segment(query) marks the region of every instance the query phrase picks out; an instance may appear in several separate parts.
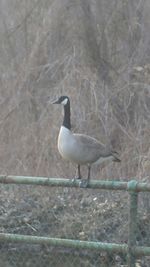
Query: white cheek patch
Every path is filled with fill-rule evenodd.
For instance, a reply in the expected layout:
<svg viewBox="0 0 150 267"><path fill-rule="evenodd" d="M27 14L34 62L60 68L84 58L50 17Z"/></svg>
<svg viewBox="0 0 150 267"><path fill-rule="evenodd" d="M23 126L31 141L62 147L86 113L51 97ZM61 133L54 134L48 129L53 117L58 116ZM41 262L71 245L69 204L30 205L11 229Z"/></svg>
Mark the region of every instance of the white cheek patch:
<svg viewBox="0 0 150 267"><path fill-rule="evenodd" d="M68 99L66 97L61 103L62 105L66 105L68 101Z"/></svg>

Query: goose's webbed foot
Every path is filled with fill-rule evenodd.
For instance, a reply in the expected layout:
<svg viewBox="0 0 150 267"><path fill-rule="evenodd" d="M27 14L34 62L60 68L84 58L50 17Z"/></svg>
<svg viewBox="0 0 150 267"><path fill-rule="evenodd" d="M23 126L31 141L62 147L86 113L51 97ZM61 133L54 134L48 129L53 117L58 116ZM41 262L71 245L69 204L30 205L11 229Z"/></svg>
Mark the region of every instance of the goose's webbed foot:
<svg viewBox="0 0 150 267"><path fill-rule="evenodd" d="M80 188L87 188L89 184L89 179L82 179L80 182Z"/></svg>
<svg viewBox="0 0 150 267"><path fill-rule="evenodd" d="M72 182L74 182L78 180L81 180L81 177L74 177L73 179L72 177Z"/></svg>
<svg viewBox="0 0 150 267"><path fill-rule="evenodd" d="M82 179L80 183L80 188L87 188L89 184L90 179L90 175L91 165L88 165L88 174L87 179Z"/></svg>

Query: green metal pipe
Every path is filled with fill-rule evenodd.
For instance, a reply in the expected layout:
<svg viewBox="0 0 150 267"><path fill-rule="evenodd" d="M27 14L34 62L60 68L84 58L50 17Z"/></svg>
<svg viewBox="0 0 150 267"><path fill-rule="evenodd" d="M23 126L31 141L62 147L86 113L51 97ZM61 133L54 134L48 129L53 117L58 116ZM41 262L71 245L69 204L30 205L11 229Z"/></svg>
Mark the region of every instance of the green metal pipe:
<svg viewBox="0 0 150 267"><path fill-rule="evenodd" d="M22 184L33 185L50 186L69 187L80 187L80 182L81 181L77 180L74 181L70 179L58 178L54 178L38 177L18 176L11 176L1 175L0 178L0 183L11 184ZM133 181L128 182L114 181L113 181L91 180L88 186L88 188L97 189L117 190L129 190L128 185L130 183ZM150 193L150 184L146 183L136 183L136 189L134 186L133 191L139 192L142 191L149 191Z"/></svg>
<svg viewBox="0 0 150 267"><path fill-rule="evenodd" d="M130 200L129 207L129 222L128 239L128 266L131 267L135 267L136 261L134 250L136 245L137 229L137 221L138 203L138 193L136 192L137 184L138 184L137 181L131 180L133 181L128 182L128 188Z"/></svg>
<svg viewBox="0 0 150 267"><path fill-rule="evenodd" d="M140 256L150 256L150 247L144 247L146 246L141 247L137 247L139 246L135 247L133 250L133 253L135 253L135 255Z"/></svg>
<svg viewBox="0 0 150 267"><path fill-rule="evenodd" d="M118 252L127 253L127 248L129 247L125 244L104 243L100 242L86 241L75 240L67 239L56 238L44 237L35 236L23 235L14 234L0 233L0 242L6 242L21 243L36 244L47 245L56 246L60 246L68 248L81 249L86 249L113 252Z"/></svg>
<svg viewBox="0 0 150 267"><path fill-rule="evenodd" d="M85 241L65 239L53 238L33 236L0 233L0 242L11 242L18 243L41 244L46 244L54 246L61 246L71 248L93 249L101 251L112 252L120 252L128 254L128 261L129 267L135 267L135 260L136 256L150 256L150 247L136 247L137 220L137 210L138 192L150 191L150 184L144 183L139 183L133 179L129 182L110 181L92 180L88 186L88 188L104 189L111 190L124 190L129 192L130 196L129 221L129 238L128 245L126 244L105 243L99 242ZM16 176L12 176L0 175L0 183L9 184L20 184L35 185L50 186L73 187L80 187L80 180L73 181L70 179L56 178L36 177Z"/></svg>
<svg viewBox="0 0 150 267"><path fill-rule="evenodd" d="M18 176L5 176L1 175L0 178L0 183L13 184L24 184L33 185L50 186L69 187L80 187L80 180L76 180L60 178L54 178L38 177ZM89 185L88 187L91 188L95 188L120 190L125 190L127 187L127 183L125 182L108 181L92 180Z"/></svg>
<svg viewBox="0 0 150 267"><path fill-rule="evenodd" d="M69 248L80 249L86 249L104 251L111 253L117 253L122 252L120 253L126 254L128 251L128 245L126 244L105 243L102 242L86 241L68 239L54 238L46 237L34 236L26 235L12 234L4 233L0 233L0 242L20 243L33 244L56 246ZM137 256L150 256L150 247L134 247L133 253Z"/></svg>

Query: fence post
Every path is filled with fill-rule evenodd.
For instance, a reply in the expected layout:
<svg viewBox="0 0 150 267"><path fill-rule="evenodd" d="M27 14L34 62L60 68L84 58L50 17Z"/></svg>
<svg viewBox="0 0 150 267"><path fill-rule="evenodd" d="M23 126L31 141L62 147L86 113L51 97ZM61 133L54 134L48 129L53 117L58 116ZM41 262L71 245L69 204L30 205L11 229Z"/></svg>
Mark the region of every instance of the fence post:
<svg viewBox="0 0 150 267"><path fill-rule="evenodd" d="M129 222L128 239L128 266L131 267L135 267L136 259L134 251L134 249L136 245L137 227L137 218L138 200L138 192L136 192L136 190L137 182L133 180L128 183L128 190L130 195L129 212Z"/></svg>

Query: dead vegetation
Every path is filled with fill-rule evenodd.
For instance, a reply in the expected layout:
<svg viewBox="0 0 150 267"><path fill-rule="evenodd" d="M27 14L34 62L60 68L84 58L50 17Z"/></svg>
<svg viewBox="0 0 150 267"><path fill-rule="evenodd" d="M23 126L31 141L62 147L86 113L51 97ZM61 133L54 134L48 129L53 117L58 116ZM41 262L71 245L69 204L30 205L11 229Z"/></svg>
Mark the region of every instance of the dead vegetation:
<svg viewBox="0 0 150 267"><path fill-rule="evenodd" d="M150 141L149 137L150 129L150 53L149 49L150 37L148 33L150 26L149 16L150 4L148 0L142 1L101 1L87 1L53 0L11 1L7 0L0 3L1 10L0 23L0 54L1 58L0 67L0 121L1 125L0 136L0 172L4 174L25 175L72 178L75 174L75 166L62 160L58 154L56 145L58 133L62 118L61 110L47 103L48 97L53 98L61 94L69 95L72 103L72 124L73 130L91 135L104 143L108 142L120 153L122 161L119 166L112 163L92 170L93 179L123 180L127 181L134 178L139 181L149 182L150 162ZM120 212L125 205L124 194L117 195L103 192L101 197L99 192L66 190L62 191L58 190L46 192L38 188L31 190L18 190L14 185L11 192L5 187L1 187L1 231L37 234L39 230L42 235L48 234L51 229L51 235L84 239L90 239L106 241L126 241L124 234L127 230L127 210L120 216ZM140 218L140 225L144 224L144 230L140 232L146 246L149 240L146 236L150 232L148 223L150 203L149 195L145 195L140 198L142 214Z"/></svg>

